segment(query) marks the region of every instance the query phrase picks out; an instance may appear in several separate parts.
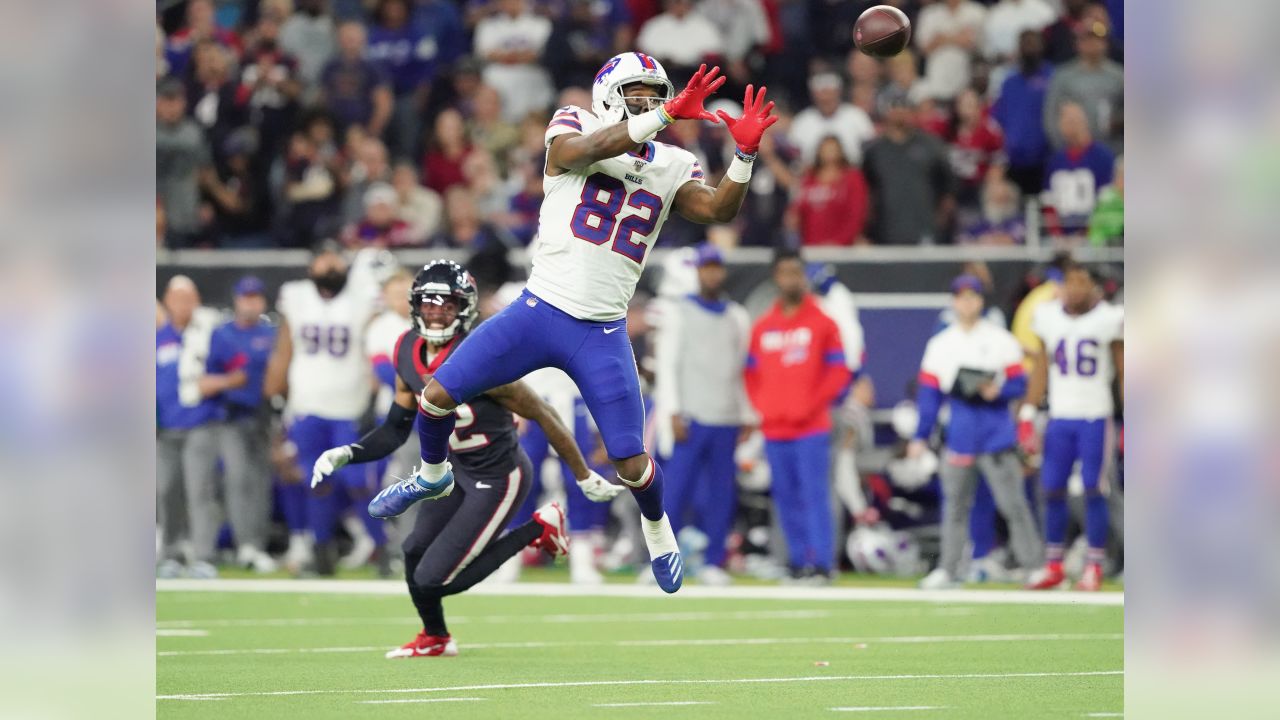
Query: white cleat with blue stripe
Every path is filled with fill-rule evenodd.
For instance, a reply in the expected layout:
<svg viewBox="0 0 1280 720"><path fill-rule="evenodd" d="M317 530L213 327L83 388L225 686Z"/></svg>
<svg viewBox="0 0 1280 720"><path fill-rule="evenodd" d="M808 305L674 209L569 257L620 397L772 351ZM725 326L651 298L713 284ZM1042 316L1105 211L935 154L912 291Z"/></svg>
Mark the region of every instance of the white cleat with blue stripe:
<svg viewBox="0 0 1280 720"><path fill-rule="evenodd" d="M658 585L665 593L674 593L681 588L683 577L683 560L668 518L665 514L659 521L652 521L642 516L641 525L651 559L651 570Z"/></svg>

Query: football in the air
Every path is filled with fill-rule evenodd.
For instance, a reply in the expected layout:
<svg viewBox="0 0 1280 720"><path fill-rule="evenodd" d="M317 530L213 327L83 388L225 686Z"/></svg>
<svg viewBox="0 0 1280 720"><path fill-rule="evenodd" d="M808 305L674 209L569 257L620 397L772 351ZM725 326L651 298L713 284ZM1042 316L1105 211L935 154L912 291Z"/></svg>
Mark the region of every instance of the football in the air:
<svg viewBox="0 0 1280 720"><path fill-rule="evenodd" d="M911 25L906 15L900 9L886 5L877 5L868 9L861 14L854 26L854 41L859 50L865 54L875 57L891 57L903 51L909 43L911 34Z"/></svg>

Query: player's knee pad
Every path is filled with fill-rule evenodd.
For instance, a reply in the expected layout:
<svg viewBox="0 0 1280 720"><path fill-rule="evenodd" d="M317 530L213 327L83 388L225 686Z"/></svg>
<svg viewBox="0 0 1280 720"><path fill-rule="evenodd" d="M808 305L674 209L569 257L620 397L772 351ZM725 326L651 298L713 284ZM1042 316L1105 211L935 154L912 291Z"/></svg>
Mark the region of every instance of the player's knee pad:
<svg viewBox="0 0 1280 720"><path fill-rule="evenodd" d="M619 468L618 479L625 485L634 491L643 491L650 487L659 473L658 466L649 455L638 455L626 459L626 470ZM639 465L640 471L636 472L636 465Z"/></svg>

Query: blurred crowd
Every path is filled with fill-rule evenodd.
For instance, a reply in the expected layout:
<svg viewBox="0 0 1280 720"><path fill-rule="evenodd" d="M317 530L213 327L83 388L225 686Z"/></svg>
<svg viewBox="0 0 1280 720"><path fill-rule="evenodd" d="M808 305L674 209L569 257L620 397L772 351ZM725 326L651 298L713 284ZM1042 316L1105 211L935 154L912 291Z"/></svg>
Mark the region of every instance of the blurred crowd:
<svg viewBox="0 0 1280 720"><path fill-rule="evenodd" d="M730 80L711 108L733 110L746 84L766 85L782 119L766 136L746 204L722 240L754 246L1021 244L1033 233L1063 244L1117 245L1123 243L1123 4L1118 0L887 0L912 18L910 49L883 61L854 49L852 23L874 1L844 0L180 0L158 3L156 34L157 245L170 248L308 248L324 238L340 238L348 247L514 248L532 242L542 196L543 132L554 108L570 104L590 108L590 79L614 53L639 50L660 59L678 89L702 61L720 64ZM691 150L716 183L732 158L733 143L721 125L684 121L664 131L659 140ZM692 246L705 239L706 228L672 217L659 240L667 246Z"/></svg>
<svg viewBox="0 0 1280 720"><path fill-rule="evenodd" d="M982 467L987 483L973 479L967 503L953 503L941 465L959 431L956 389L949 408L919 408L915 383L896 407L880 402L865 359L890 349L867 346L855 298L829 265L807 262L795 251L779 250L769 279L752 291L745 307L724 292L733 272L716 246L704 244L667 255L658 284L637 294L626 319L647 403L646 445L666 468L665 504L693 574L703 583L728 584L734 574L809 584L827 583L843 570L914 577L946 562L943 587L964 581L1023 581L1039 558L1044 495L1037 480L1039 451L1014 444L1015 411L1026 385L1006 381L1004 394L985 410L1008 486L1025 502L1020 529L1007 513L993 469ZM416 436L387 464L362 465L340 514L307 518L307 494L332 492L330 484L308 490L311 468L293 443L299 419L278 388L265 379L277 328L267 287L252 275L237 281L229 310L206 306L191 278L175 276L157 301L157 445L158 571L161 576L211 577L230 564L270 573L282 565L297 575L373 565L383 575L397 571L399 532L405 520L369 522L366 498L417 463ZM385 414L395 371L387 372L397 335L410 328L408 294L412 276L388 254L364 250L350 263L331 249L314 256L307 281L381 296L380 312L363 337L343 338L341 353L357 353L368 383L359 398L332 397L333 408L365 407L358 425L368 430ZM633 501L625 493L609 507L585 501L535 424L522 423L521 442L538 469L527 509L556 498L567 504L574 549L569 564L573 582L599 583L606 572L632 569L650 581ZM1031 271L1012 297L996 297L990 274L980 261L958 266L950 304L922 334L937 337L956 323L980 322L984 331L1008 338L1013 366L1037 344L1029 325L1036 308L1061 296L1067 257ZM549 369L524 379L556 409L593 467L608 468L608 459L583 403L568 377ZM487 254L467 262L480 287L480 318L494 314L520 292L500 254ZM1123 568L1122 475L1108 462L1106 501L1113 507L1104 570L1113 574ZM1071 511L1065 557L1069 574L1078 574L1085 559L1085 491L1075 479L1067 496ZM1091 292L1114 303L1121 300L1118 280L1104 276ZM515 578L522 564L545 561L535 552L505 567L502 578ZM326 559L315 538L333 538ZM921 378L938 371L920 358ZM960 532L946 534L947 511Z"/></svg>

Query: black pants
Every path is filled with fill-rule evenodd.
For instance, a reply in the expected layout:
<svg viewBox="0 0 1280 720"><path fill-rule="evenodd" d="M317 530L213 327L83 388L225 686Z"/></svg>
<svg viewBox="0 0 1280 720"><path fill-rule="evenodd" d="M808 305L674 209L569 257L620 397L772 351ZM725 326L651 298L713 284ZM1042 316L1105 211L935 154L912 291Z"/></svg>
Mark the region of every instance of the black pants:
<svg viewBox="0 0 1280 720"><path fill-rule="evenodd" d="M519 451L519 463L509 475L482 477L468 473L454 465L456 487L450 495L441 499L419 503L413 529L403 542L406 578L410 594L429 634L446 635L441 599L446 596L461 593L481 581L540 535L542 527L533 521L502 535L503 531L530 492L532 465L523 451Z"/></svg>

